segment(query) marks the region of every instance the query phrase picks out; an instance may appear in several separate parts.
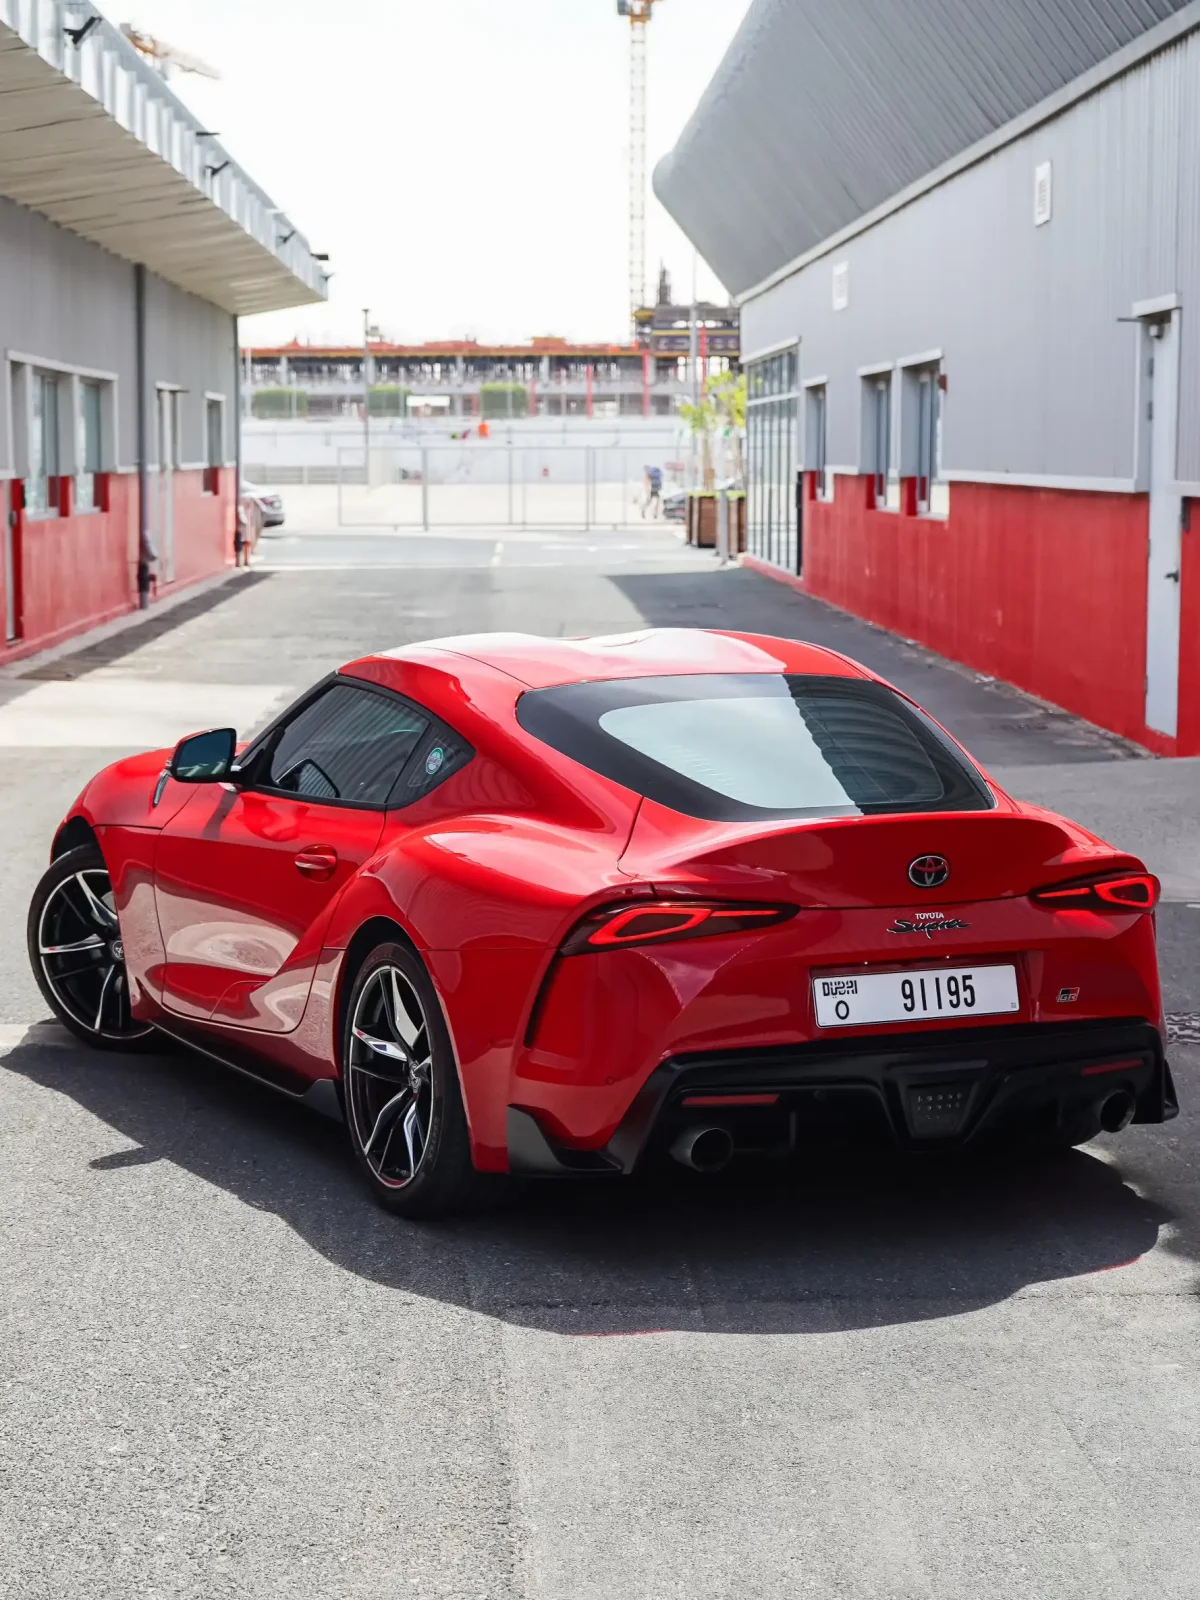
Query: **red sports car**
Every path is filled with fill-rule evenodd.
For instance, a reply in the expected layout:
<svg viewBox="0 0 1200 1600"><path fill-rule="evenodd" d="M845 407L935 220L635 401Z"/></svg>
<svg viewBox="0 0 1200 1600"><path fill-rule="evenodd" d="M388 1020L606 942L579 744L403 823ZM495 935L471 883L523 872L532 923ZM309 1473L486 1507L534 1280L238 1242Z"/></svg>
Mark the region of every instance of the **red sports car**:
<svg viewBox="0 0 1200 1600"><path fill-rule="evenodd" d="M340 1116L367 1181L385 1206L414 1217L462 1203L476 1172L624 1174L661 1149L694 1168L716 1169L741 1152L786 1152L814 1134L880 1135L909 1150L934 1150L1007 1135L1065 1145L1177 1113L1164 1044L1153 918L1159 885L1140 862L1057 815L1010 799L915 702L839 653L777 638L707 631L654 631L573 642L504 634L448 639L363 658L321 682L243 749L226 729L111 765L89 784L59 829L29 916L30 960L45 997L63 1023L90 1044L124 1049L162 1033Z"/></svg>

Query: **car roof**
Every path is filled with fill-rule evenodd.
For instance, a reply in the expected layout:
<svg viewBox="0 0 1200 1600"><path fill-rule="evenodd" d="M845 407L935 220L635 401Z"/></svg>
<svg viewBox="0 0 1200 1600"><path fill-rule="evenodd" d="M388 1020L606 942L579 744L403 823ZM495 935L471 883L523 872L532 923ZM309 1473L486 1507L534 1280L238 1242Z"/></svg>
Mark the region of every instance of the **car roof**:
<svg viewBox="0 0 1200 1600"><path fill-rule="evenodd" d="M521 633L489 633L442 638L382 653L373 659L435 664L434 651L445 667L447 655L473 661L502 672L529 688L546 688L578 682L693 674L784 673L872 679L872 673L840 654L816 645L764 635L705 629L650 628L634 632L589 638L547 638Z"/></svg>

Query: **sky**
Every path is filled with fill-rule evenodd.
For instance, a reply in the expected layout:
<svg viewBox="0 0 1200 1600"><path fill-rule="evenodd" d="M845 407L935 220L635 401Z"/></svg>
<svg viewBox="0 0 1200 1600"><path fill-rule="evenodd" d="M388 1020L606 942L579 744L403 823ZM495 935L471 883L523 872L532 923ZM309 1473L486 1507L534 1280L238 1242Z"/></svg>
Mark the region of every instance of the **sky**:
<svg viewBox="0 0 1200 1600"><path fill-rule="evenodd" d="M319 250L332 256L329 304L244 319L244 339L358 340L365 306L386 337L406 343L447 336L521 340L551 333L574 339L622 339L628 336L628 24L617 15L615 0L118 0L104 0L110 18L132 23L221 70L220 82L175 73L171 85ZM662 0L649 30L650 166L673 146L749 7L750 0ZM652 290L661 260L670 268L677 297L691 298L693 249L651 195L647 278ZM700 296L728 298L714 276L700 264Z"/></svg>

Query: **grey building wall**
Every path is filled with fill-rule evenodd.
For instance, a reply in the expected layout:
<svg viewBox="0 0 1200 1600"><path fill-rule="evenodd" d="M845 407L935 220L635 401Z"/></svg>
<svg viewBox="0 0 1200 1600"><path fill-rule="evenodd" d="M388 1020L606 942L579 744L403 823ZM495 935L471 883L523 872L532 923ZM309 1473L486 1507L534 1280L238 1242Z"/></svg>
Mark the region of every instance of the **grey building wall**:
<svg viewBox="0 0 1200 1600"><path fill-rule="evenodd" d="M153 388L158 383L177 385L182 391L179 402L180 423L179 462L183 467L204 464L206 456L205 394L219 394L225 398L226 462L234 459L233 431L237 425L236 395L238 358L236 319L217 307L149 274L147 278L147 374L151 409L154 403ZM150 426L150 463L158 465L156 429Z"/></svg>
<svg viewBox="0 0 1200 1600"><path fill-rule="evenodd" d="M756 0L681 139L655 172L656 193L730 290L740 294L1122 50L1191 9L1188 0Z"/></svg>
<svg viewBox="0 0 1200 1600"><path fill-rule="evenodd" d="M943 413L943 465L953 472L1105 480L1114 488L1134 480L1138 328L1125 322L1135 302L1175 292L1183 297L1180 479L1200 482L1200 310L1190 299L1200 266L1200 35L1194 32L1039 128L944 183L744 304L742 345L746 353L800 337L802 377L828 376L828 460L843 467L860 463L861 382L855 369L940 349L948 384ZM1034 167L1052 162L1053 212L1050 223L1034 227ZM849 306L833 311L832 272L840 262L849 265Z"/></svg>
<svg viewBox="0 0 1200 1600"><path fill-rule="evenodd" d="M133 464L135 442L133 381L135 340L132 266L6 199L0 199L0 473L14 472L16 464L12 458L11 391L6 357L12 352L117 374L117 438L120 464Z"/></svg>
<svg viewBox="0 0 1200 1600"><path fill-rule="evenodd" d="M15 354L115 375L115 466L129 468L137 464L135 270L133 266L22 207L0 197L0 477L17 471L8 357ZM153 388L158 381L182 388L179 461L185 465L202 464L206 455L204 400L206 391L226 396L225 460L233 460L235 450L237 362L236 318L152 275L147 275L147 384L151 466L156 462Z"/></svg>

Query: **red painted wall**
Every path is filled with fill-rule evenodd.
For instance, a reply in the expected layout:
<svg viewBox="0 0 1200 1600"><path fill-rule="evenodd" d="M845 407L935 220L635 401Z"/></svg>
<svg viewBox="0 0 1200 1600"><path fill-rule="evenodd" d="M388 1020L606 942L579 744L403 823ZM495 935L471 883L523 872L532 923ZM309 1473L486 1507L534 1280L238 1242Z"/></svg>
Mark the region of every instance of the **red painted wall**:
<svg viewBox="0 0 1200 1600"><path fill-rule="evenodd" d="M947 520L876 511L869 503L869 479L838 475L832 502L805 499L804 568L801 589L1166 754L1200 748L1200 714L1191 711L1200 683L1200 623L1200 552L1192 557L1192 582L1184 575L1186 663L1181 662L1180 696L1191 714L1176 746L1144 725L1148 519L1147 496L953 483Z"/></svg>
<svg viewBox="0 0 1200 1600"><path fill-rule="evenodd" d="M0 661L33 653L136 608L138 551L138 477L133 474L107 474L102 497L106 510L46 518L29 518L20 511L21 485L7 484L8 496L0 496L3 509L19 508L14 536L20 636L13 644L0 640ZM175 581L156 592L171 592L216 573L233 562L236 469L220 469L218 494L203 493L204 475L200 470L175 474ZM67 480L68 496L75 485ZM0 590L5 580L0 567ZM0 592L0 616L4 598Z"/></svg>

